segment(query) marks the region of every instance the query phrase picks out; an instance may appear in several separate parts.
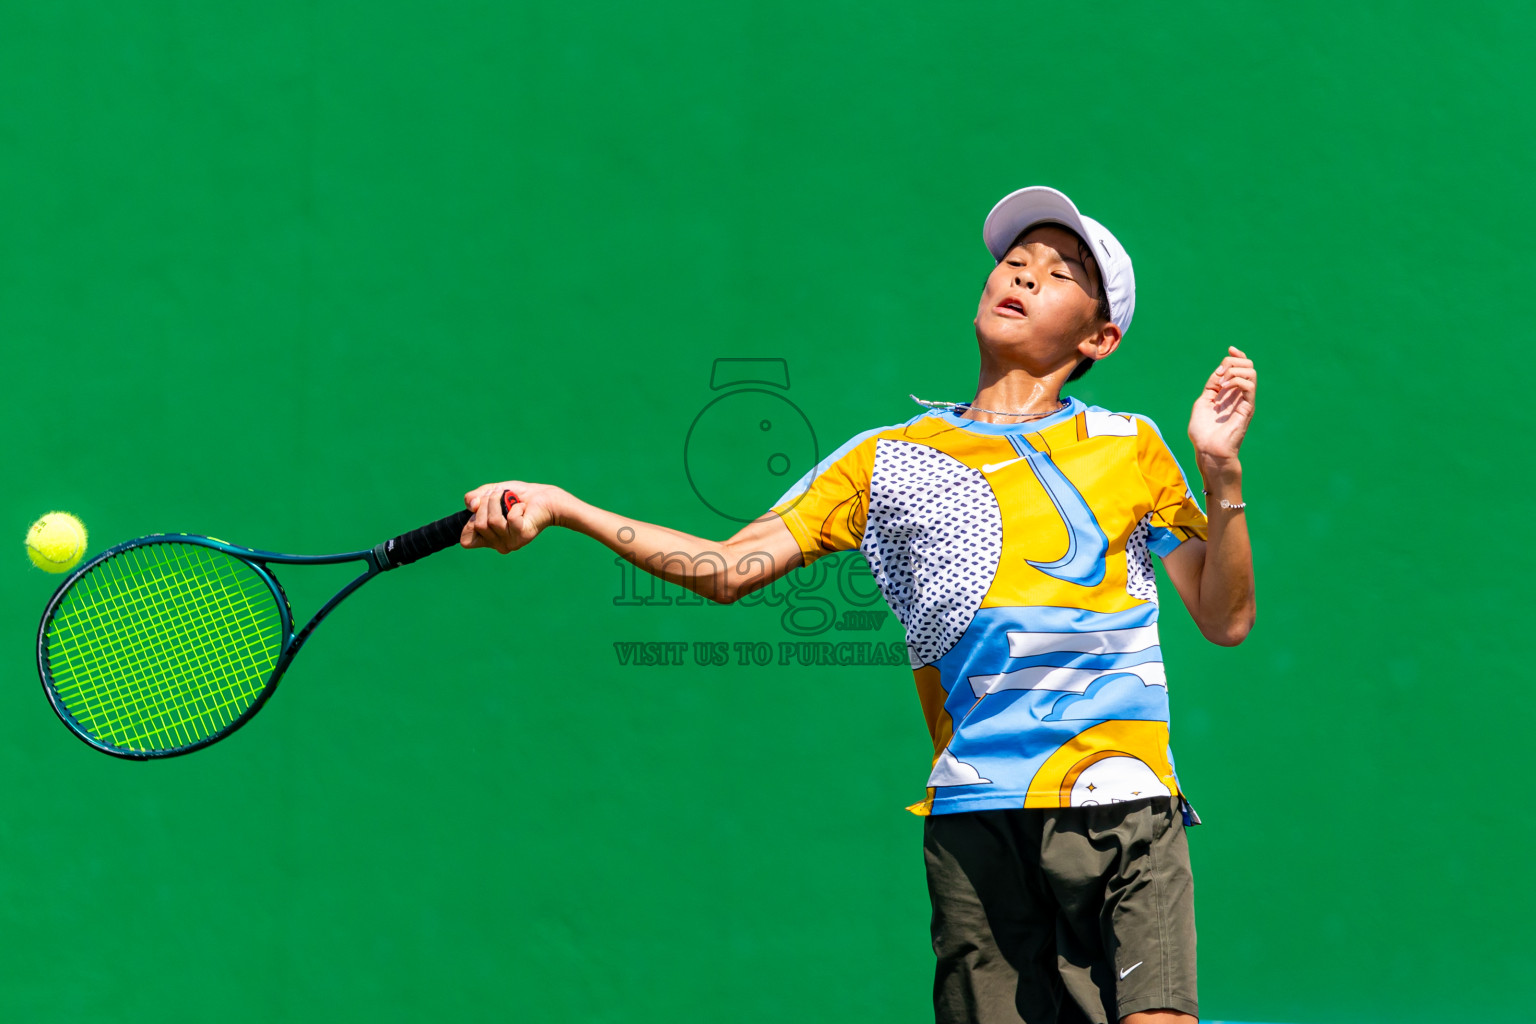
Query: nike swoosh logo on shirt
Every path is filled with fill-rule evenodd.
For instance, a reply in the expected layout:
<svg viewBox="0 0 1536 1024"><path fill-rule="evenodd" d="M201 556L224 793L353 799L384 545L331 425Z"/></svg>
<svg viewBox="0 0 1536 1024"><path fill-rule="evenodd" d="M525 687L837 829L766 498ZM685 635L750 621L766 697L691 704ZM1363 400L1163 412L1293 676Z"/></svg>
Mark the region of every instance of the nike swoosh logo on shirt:
<svg viewBox="0 0 1536 1024"><path fill-rule="evenodd" d="M999 463L984 464L982 468L983 473L989 474L1011 465L1028 457L1026 456L1020 456L1013 459Z"/></svg>
<svg viewBox="0 0 1536 1024"><path fill-rule="evenodd" d="M1119 976L1122 981L1126 976L1144 963L1144 961L1141 961L1136 964L1121 971Z"/></svg>

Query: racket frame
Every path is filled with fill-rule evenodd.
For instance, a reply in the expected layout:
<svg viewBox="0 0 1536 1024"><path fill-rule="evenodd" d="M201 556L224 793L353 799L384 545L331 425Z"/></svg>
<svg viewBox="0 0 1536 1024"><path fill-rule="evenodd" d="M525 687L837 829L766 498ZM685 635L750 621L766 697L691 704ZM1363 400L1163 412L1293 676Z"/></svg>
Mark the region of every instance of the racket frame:
<svg viewBox="0 0 1536 1024"><path fill-rule="evenodd" d="M384 543L365 550L325 555L294 555L243 547L202 535L171 533L146 535L112 546L72 572L59 586L46 608L38 632L38 664L40 681L54 711L71 734L98 751L127 760L152 760L189 754L230 736L255 716L275 690L283 674L316 627L347 597L368 581L391 567ZM238 559L251 567L272 592L280 612L283 641L277 661L252 704L223 729L185 746L167 750L135 751L104 744L74 724L75 719L63 705L51 681L48 659L48 632L55 611L74 583L96 566L127 551L163 543L177 543L211 548ZM268 567L269 563L296 565L338 564L356 561L365 562L367 567L329 599L296 634L288 596L276 576Z"/></svg>

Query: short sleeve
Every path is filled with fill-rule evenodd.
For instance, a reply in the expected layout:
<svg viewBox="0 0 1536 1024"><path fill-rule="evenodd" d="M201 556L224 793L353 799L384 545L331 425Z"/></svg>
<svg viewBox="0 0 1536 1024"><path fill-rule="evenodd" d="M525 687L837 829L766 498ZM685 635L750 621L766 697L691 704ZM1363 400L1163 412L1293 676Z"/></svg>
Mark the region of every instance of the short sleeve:
<svg viewBox="0 0 1536 1024"><path fill-rule="evenodd" d="M1207 517L1195 499L1181 468L1156 427L1150 420L1138 417L1138 463L1150 496L1152 509L1149 515L1148 547L1160 557L1165 557L1187 540L1194 538L1204 540L1207 536Z"/></svg>
<svg viewBox="0 0 1536 1024"><path fill-rule="evenodd" d="M800 479L773 507L797 541L806 564L833 552L857 548L861 544L867 520L869 487L875 450L876 429L856 436Z"/></svg>

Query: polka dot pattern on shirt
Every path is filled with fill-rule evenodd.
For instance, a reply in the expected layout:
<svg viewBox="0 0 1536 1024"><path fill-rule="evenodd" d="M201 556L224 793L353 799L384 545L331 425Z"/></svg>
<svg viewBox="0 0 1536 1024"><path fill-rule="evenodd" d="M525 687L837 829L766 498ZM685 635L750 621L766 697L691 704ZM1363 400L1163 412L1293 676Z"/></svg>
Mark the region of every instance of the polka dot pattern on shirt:
<svg viewBox="0 0 1536 1024"><path fill-rule="evenodd" d="M867 526L861 548L889 606L906 628L908 648L914 667L934 663L957 643L974 617L997 572L1002 548L1002 522L996 496L983 473L936 449L904 441L879 439L872 472Z"/></svg>
<svg viewBox="0 0 1536 1024"><path fill-rule="evenodd" d="M1157 604L1158 598L1155 575L1148 546L1151 513L1147 513L1140 521L1128 540L1126 549L1127 591L1130 596Z"/></svg>

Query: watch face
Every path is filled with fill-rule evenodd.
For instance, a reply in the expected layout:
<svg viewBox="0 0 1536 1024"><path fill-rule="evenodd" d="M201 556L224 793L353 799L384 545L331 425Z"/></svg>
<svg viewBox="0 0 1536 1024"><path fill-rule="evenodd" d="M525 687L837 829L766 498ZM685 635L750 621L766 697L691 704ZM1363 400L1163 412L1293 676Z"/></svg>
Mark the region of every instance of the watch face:
<svg viewBox="0 0 1536 1024"><path fill-rule="evenodd" d="M694 420L685 443L684 462L690 485L708 508L729 519L745 524L761 516L802 476L816 465L818 455L815 434L801 410L781 394L758 388L745 388L725 393L707 404Z"/></svg>

